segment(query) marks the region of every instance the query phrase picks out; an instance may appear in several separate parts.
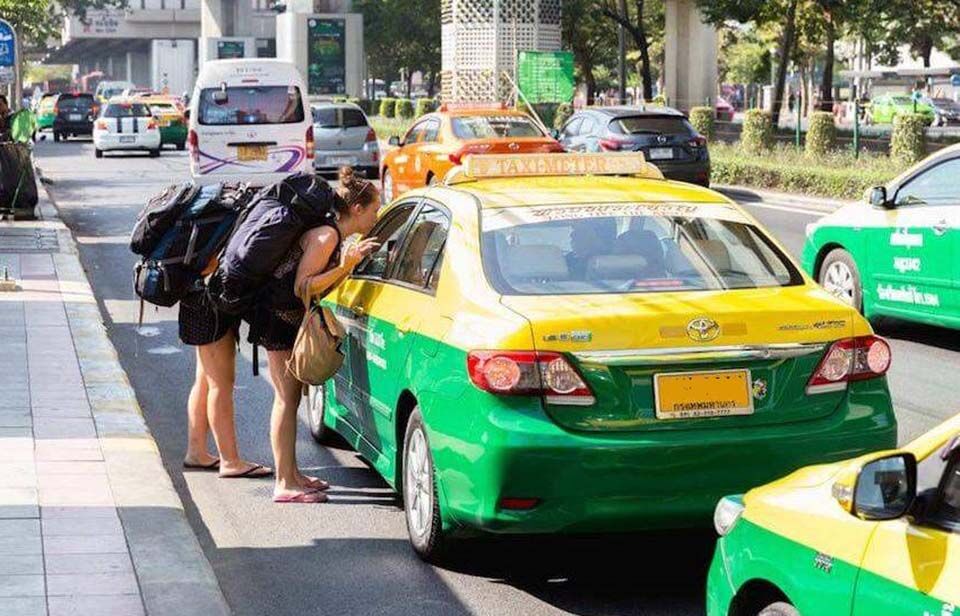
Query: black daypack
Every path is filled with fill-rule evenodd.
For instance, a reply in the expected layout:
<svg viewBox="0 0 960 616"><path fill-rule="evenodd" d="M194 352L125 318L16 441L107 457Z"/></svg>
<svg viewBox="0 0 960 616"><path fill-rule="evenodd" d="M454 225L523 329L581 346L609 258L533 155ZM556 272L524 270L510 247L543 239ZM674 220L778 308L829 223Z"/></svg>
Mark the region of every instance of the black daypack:
<svg viewBox="0 0 960 616"><path fill-rule="evenodd" d="M130 245L131 251L143 257L149 256L168 230L173 226L200 191L200 187L191 182L186 182L168 186L148 200L144 208L138 216L131 234Z"/></svg>
<svg viewBox="0 0 960 616"><path fill-rule="evenodd" d="M139 233L135 251L147 249L140 262L135 266L134 275L135 292L143 301L160 306L172 306L185 296L201 278L201 273L224 247L240 215L253 196L253 192L244 185L226 185L214 184L208 186L165 191L168 201L176 199L178 203L167 208L155 207L161 196L151 199L146 209L153 213L153 222L145 232ZM138 223L138 231L146 226Z"/></svg>
<svg viewBox="0 0 960 616"><path fill-rule="evenodd" d="M240 221L220 257L218 268L207 282L208 293L214 305L223 312L235 315L245 315L259 301L267 288L269 279L303 234L310 228L324 224L333 224L336 217L335 201L339 198L326 181L309 174L297 173L263 189L258 193Z"/></svg>

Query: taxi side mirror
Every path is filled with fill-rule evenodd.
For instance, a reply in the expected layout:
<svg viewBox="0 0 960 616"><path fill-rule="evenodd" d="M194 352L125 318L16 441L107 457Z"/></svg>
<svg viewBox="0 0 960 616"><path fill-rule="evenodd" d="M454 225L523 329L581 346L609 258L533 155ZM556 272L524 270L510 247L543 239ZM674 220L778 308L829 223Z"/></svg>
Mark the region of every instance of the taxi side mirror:
<svg viewBox="0 0 960 616"><path fill-rule="evenodd" d="M892 205L888 200L887 190L885 186L877 186L872 188L869 194L869 200L871 205L875 207L888 208Z"/></svg>
<svg viewBox="0 0 960 616"><path fill-rule="evenodd" d="M890 520L900 518L910 510L916 499L917 471L917 462L913 453L894 453L868 462L860 469L853 492L852 513L863 520Z"/></svg>
<svg viewBox="0 0 960 616"><path fill-rule="evenodd" d="M393 147L400 147L401 145L399 136L393 135L388 140L388 145L392 146Z"/></svg>

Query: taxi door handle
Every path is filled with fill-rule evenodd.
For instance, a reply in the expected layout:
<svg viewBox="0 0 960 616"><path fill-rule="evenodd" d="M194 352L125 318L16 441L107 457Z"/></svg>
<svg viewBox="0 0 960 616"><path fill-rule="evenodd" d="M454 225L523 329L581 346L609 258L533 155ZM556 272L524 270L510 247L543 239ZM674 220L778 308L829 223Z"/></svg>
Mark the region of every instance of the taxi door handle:
<svg viewBox="0 0 960 616"><path fill-rule="evenodd" d="M356 316L360 316L360 317L364 316L366 311L364 306L362 305L356 305L351 308L351 309L355 314Z"/></svg>
<svg viewBox="0 0 960 616"><path fill-rule="evenodd" d="M939 236L943 235L949 229L949 225L948 221L944 219L934 224L932 228L935 234Z"/></svg>

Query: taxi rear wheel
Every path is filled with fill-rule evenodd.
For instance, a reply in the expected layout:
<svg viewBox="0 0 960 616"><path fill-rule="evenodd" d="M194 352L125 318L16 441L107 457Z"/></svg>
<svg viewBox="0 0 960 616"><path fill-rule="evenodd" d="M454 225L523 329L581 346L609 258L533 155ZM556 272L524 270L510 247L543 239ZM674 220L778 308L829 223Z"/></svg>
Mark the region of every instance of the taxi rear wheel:
<svg viewBox="0 0 960 616"><path fill-rule="evenodd" d="M103 156L103 151L95 148L95 157L98 158L102 158Z"/></svg>
<svg viewBox="0 0 960 616"><path fill-rule="evenodd" d="M787 603L781 602L777 602L766 607L759 612L758 616L800 616L800 612L793 606Z"/></svg>
<svg viewBox="0 0 960 616"><path fill-rule="evenodd" d="M442 559L445 547L435 477L434 466L428 438L418 406L411 415L405 432L401 491L409 537L413 548L422 559L429 562L436 562Z"/></svg>
<svg viewBox="0 0 960 616"><path fill-rule="evenodd" d="M311 386L308 388L307 405L307 416L308 424L311 436L317 443L324 444L329 443L331 436L331 431L324 423L326 397L325 396L325 385Z"/></svg>
<svg viewBox="0 0 960 616"><path fill-rule="evenodd" d="M862 311L862 287L860 274L856 264L851 255L845 249L837 248L828 253L821 266L818 278L819 282L827 292L859 311Z"/></svg>

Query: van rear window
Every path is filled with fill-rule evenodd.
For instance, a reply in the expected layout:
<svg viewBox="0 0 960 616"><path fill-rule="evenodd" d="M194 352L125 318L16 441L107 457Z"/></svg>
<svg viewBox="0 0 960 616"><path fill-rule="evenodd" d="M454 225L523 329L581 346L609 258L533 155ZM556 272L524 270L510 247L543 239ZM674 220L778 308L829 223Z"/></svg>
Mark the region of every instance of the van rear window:
<svg viewBox="0 0 960 616"><path fill-rule="evenodd" d="M296 86L273 86L227 87L223 97L221 88L204 88L200 94L198 114L198 123L205 125L245 125L298 123L304 121L304 111L300 91Z"/></svg>

